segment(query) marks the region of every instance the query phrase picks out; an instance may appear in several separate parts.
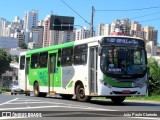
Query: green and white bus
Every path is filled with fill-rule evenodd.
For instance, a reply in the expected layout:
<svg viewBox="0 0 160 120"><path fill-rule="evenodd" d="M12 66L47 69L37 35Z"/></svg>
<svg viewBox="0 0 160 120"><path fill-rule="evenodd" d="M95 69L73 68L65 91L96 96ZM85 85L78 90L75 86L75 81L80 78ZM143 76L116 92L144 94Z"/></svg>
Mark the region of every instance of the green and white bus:
<svg viewBox="0 0 160 120"><path fill-rule="evenodd" d="M147 91L148 77L147 58L144 41L140 38L124 36L99 36L90 38L66 43L47 47L28 51L20 54L19 61L19 73L18 77L20 86L25 92L29 96L29 92L33 92L35 96L44 96L48 95L59 94L62 98L67 99L71 99L75 94L77 101L86 101L91 99L92 96L97 97L102 96L107 98L111 98L114 103L120 103L124 101L126 97L133 96L137 96L146 95Z"/></svg>

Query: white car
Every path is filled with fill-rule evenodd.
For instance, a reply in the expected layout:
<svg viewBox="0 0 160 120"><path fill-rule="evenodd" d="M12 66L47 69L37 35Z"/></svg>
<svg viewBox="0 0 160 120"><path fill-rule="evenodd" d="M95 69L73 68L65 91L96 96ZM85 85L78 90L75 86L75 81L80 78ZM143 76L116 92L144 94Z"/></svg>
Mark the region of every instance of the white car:
<svg viewBox="0 0 160 120"><path fill-rule="evenodd" d="M19 88L18 81L14 81L13 85L12 83L11 91L11 95L15 94L15 96L18 92L18 94L22 94L24 91L23 90Z"/></svg>

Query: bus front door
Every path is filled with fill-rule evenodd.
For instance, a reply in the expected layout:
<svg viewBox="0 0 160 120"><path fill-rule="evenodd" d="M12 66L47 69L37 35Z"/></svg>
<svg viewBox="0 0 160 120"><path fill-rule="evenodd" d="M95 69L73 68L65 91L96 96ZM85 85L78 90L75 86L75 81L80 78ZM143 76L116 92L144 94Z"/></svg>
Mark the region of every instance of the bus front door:
<svg viewBox="0 0 160 120"><path fill-rule="evenodd" d="M54 75L56 71L56 53L53 53L49 54L49 58L48 71L48 75L49 73L48 77L49 75L48 82L48 92L50 96L51 94L51 96L55 94L54 87L54 76L56 75Z"/></svg>
<svg viewBox="0 0 160 120"><path fill-rule="evenodd" d="M97 60L98 56L97 51L98 53L98 47L96 46L92 47L90 47L90 61L89 59L90 63L90 68L89 66L90 70L90 93L93 94L97 94Z"/></svg>

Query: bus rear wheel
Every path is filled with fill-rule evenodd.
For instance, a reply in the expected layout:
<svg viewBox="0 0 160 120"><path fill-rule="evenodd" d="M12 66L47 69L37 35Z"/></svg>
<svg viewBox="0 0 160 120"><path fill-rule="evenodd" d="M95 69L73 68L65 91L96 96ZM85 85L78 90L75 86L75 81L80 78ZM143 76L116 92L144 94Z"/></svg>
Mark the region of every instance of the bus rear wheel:
<svg viewBox="0 0 160 120"><path fill-rule="evenodd" d="M120 104L124 101L126 97L124 96L115 96L111 97L112 102L115 104Z"/></svg>
<svg viewBox="0 0 160 120"><path fill-rule="evenodd" d="M81 102L89 101L91 98L91 97L85 95L85 90L83 86L81 85L77 85L76 90L76 99Z"/></svg>

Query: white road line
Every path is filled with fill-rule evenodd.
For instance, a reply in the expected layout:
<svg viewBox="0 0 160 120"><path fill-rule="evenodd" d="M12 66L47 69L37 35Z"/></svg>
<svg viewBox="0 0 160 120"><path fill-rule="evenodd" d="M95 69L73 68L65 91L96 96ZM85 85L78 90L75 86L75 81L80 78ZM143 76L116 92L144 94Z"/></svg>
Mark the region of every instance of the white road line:
<svg viewBox="0 0 160 120"><path fill-rule="evenodd" d="M30 107L26 107L12 108L2 108L0 109L1 111L5 110L3 111L8 110L20 110L25 109L23 110L31 109L44 108L51 108L60 107L58 108L62 107L67 108L72 108L83 109L92 110L96 110L109 111L114 111L116 110L106 109L99 108L89 107L83 107L79 108L81 107L71 106L61 106L56 105L52 106L40 106L32 107L28 106Z"/></svg>
<svg viewBox="0 0 160 120"><path fill-rule="evenodd" d="M55 107L59 108L57 107L62 108L74 108L79 109L90 110L94 110L109 111L119 111L117 110L108 109L98 108L86 106L78 105L69 104L61 103L46 101L45 102L40 100L29 99L21 98L15 98L15 99L5 102L1 104L0 105L8 104L21 104L36 103L43 103L56 104L53 106L43 106L29 107L31 106L26 107L12 108L2 108L0 109L1 111L4 110L21 110L34 109L43 108L41 109L46 108L57 108ZM160 119L160 118L154 117L156 118L148 117L125 117L127 118L131 118L136 119L134 118L143 119L158 120ZM7 118L2 117L4 118L0 118L1 119L14 119L16 118L11 118L5 117ZM19 101L24 101L22 102ZM15 103L16 102L17 102L19 103ZM11 103L13 102L14 102L14 103ZM32 102L29 102L30 101Z"/></svg>
<svg viewBox="0 0 160 120"><path fill-rule="evenodd" d="M0 104L1 105L7 104L17 100L19 98L16 98L11 100Z"/></svg>
<svg viewBox="0 0 160 120"><path fill-rule="evenodd" d="M49 103L47 102L19 102L17 103L6 103L9 104L32 104L45 103Z"/></svg>

